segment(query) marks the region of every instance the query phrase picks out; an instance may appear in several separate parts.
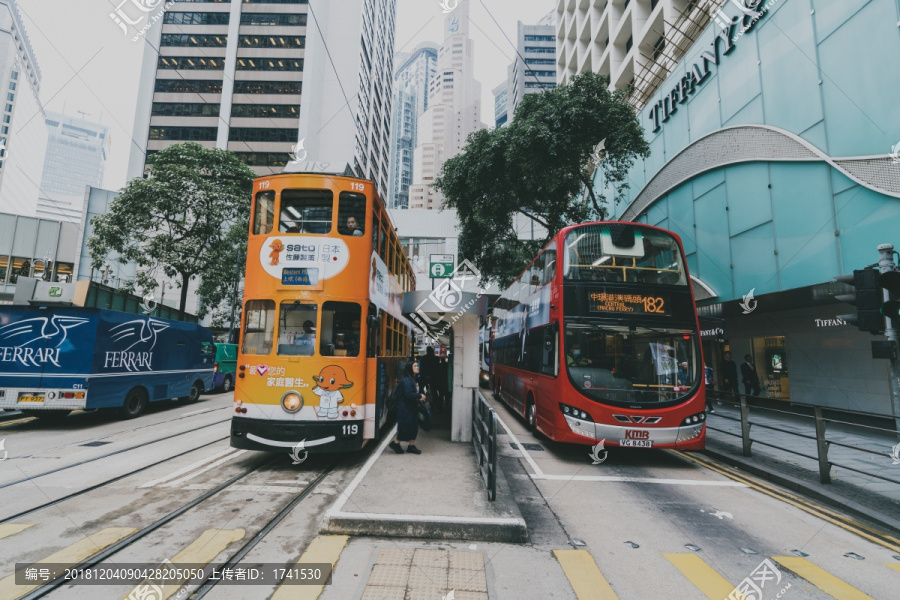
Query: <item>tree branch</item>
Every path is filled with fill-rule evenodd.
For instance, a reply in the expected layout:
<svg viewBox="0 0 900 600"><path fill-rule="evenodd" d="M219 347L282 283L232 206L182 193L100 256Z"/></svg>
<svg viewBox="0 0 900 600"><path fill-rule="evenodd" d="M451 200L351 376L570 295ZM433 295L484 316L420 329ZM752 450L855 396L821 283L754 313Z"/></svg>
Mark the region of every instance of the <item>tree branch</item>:
<svg viewBox="0 0 900 600"><path fill-rule="evenodd" d="M596 197L594 193L592 181L589 181L585 175L581 174L579 177L580 179L587 189L591 199L594 208L597 212L600 217L605 219L605 211L601 210Z"/></svg>
<svg viewBox="0 0 900 600"><path fill-rule="evenodd" d="M544 227L549 230L550 228L549 224L533 215L520 209L515 209L515 211L529 218L538 223Z"/></svg>

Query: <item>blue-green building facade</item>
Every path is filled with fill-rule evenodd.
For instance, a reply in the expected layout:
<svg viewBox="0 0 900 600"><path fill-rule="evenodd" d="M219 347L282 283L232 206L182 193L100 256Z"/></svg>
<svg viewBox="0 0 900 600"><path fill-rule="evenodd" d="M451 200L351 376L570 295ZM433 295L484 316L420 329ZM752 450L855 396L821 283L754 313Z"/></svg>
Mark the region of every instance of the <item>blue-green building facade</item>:
<svg viewBox="0 0 900 600"><path fill-rule="evenodd" d="M872 360L868 343L874 338L835 318L853 309L833 299L843 286L832 282L833 278L878 261L877 245L888 242L900 246L900 0L765 0L754 11L752 0L731 0L723 10L734 22L728 29L716 18L638 115L653 153L631 168L627 200L612 208L613 217L656 225L677 232L683 240L701 314L706 362L717 367L726 348L732 351L738 364L748 352L753 357L767 397L891 415L887 361Z"/></svg>

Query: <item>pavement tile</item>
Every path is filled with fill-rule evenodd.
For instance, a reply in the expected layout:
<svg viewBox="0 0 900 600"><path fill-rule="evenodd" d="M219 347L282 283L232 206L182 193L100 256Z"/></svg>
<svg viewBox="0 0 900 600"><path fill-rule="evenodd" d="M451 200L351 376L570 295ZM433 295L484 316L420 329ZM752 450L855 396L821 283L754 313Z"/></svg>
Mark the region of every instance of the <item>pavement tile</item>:
<svg viewBox="0 0 900 600"><path fill-rule="evenodd" d="M448 551L442 550L421 549L416 549L413 557L412 564L421 567L433 567L447 569L449 566L449 555Z"/></svg>
<svg viewBox="0 0 900 600"><path fill-rule="evenodd" d="M375 586L367 585L361 599L362 600L405 600L406 591L404 587L393 587Z"/></svg>
<svg viewBox="0 0 900 600"><path fill-rule="evenodd" d="M486 578L484 570L470 570L450 569L448 572L448 579L447 588L454 589L460 591L487 592Z"/></svg>
<svg viewBox="0 0 900 600"><path fill-rule="evenodd" d="M489 600L488 592L481 592L461 590L455 590L454 595L454 600Z"/></svg>
<svg viewBox="0 0 900 600"><path fill-rule="evenodd" d="M375 562L380 565L410 565L414 554L414 549L410 548L402 548L393 547L381 549Z"/></svg>
<svg viewBox="0 0 900 600"><path fill-rule="evenodd" d="M410 568L407 586L410 589L431 587L446 588L448 576L446 568L424 567L414 565Z"/></svg>
<svg viewBox="0 0 900 600"><path fill-rule="evenodd" d="M479 552L453 551L449 551L449 567L452 569L475 570L479 570L483 571L485 567L483 554Z"/></svg>
<svg viewBox="0 0 900 600"><path fill-rule="evenodd" d="M409 579L410 567L405 565L380 565L376 564L373 569L367 582L367 586L401 587L405 588Z"/></svg>
<svg viewBox="0 0 900 600"><path fill-rule="evenodd" d="M449 591L445 588L432 585L408 589L405 600L444 600L445 596Z"/></svg>

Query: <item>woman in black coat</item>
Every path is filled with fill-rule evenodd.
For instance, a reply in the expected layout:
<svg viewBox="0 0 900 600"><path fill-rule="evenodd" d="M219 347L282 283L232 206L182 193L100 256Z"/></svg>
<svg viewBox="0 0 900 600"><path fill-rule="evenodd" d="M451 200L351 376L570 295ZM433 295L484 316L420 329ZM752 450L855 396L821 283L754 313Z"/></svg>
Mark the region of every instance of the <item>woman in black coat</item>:
<svg viewBox="0 0 900 600"><path fill-rule="evenodd" d="M397 407L397 420L398 424L396 438L388 446L398 454L405 453L399 442L404 441L409 442L406 452L414 454L422 454L420 450L414 445L418 432L418 404L425 401L425 395L419 393L416 378L419 372L419 362L411 361L405 366L404 377L398 385L402 388L402 395Z"/></svg>

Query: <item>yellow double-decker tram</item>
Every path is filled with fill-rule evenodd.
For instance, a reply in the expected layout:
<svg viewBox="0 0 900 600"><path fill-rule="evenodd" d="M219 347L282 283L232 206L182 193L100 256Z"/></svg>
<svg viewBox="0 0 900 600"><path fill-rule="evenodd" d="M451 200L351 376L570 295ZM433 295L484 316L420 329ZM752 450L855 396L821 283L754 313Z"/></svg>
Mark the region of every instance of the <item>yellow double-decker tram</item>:
<svg viewBox="0 0 900 600"><path fill-rule="evenodd" d="M284 174L255 179L246 265L244 300L230 445L237 448L272 451L296 448L313 452L351 451L378 437L387 417L386 400L410 355L411 346L408 325L401 313L402 294L414 286L414 274L385 208L371 181L334 175Z"/></svg>

